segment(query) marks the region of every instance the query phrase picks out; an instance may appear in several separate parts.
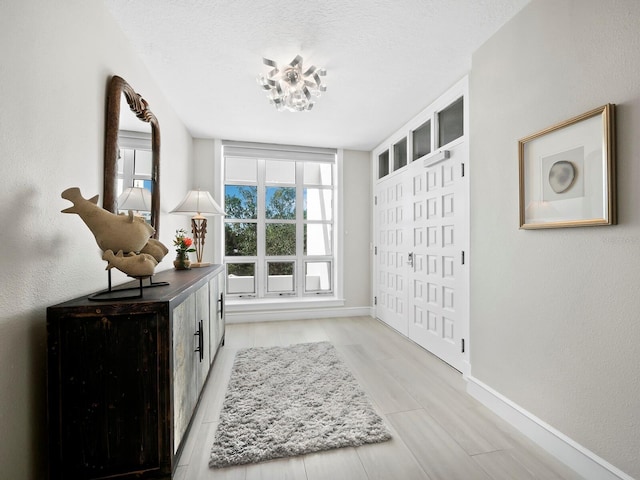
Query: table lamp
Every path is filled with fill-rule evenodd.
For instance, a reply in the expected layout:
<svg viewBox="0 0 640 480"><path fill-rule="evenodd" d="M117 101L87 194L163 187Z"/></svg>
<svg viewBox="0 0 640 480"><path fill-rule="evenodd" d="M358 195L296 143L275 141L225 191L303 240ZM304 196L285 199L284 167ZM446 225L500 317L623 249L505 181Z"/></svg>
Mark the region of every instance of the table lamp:
<svg viewBox="0 0 640 480"><path fill-rule="evenodd" d="M212 197L208 191L196 190L190 190L181 203L169 213L180 213L193 215L191 221L192 230L196 252L197 262L191 263L191 267L201 267L210 265L210 262L202 262L203 251L205 240L207 224L206 216L215 216L220 215L224 217L225 213L222 209Z"/></svg>
<svg viewBox="0 0 640 480"><path fill-rule="evenodd" d="M140 187L128 187L121 193L117 200L118 209L127 211L127 210L150 212L152 201L151 192L147 189Z"/></svg>

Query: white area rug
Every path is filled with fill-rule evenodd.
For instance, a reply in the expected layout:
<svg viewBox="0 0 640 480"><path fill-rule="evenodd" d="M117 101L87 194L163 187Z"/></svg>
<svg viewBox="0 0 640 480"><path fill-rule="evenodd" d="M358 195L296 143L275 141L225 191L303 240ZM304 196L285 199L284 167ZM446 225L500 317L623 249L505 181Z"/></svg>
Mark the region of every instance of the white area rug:
<svg viewBox="0 0 640 480"><path fill-rule="evenodd" d="M340 359L334 346L326 341L281 347L252 348L240 350L235 359L210 458L210 467L220 467L250 463L330 449L386 441L391 437L381 418L374 410L349 370Z"/></svg>

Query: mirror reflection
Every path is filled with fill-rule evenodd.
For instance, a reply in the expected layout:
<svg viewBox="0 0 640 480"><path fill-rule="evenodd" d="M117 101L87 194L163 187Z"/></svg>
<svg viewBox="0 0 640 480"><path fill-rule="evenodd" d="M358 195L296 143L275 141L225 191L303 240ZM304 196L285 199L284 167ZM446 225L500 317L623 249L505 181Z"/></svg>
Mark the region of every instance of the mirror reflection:
<svg viewBox="0 0 640 480"><path fill-rule="evenodd" d="M131 127L121 123L121 128L118 135L118 154L116 179L117 209L118 213L126 213L130 210L143 217L147 222L151 223L152 193L152 161L151 132L134 131L127 128ZM124 112L120 114L126 118L132 115L130 111ZM149 126L140 122L142 125Z"/></svg>

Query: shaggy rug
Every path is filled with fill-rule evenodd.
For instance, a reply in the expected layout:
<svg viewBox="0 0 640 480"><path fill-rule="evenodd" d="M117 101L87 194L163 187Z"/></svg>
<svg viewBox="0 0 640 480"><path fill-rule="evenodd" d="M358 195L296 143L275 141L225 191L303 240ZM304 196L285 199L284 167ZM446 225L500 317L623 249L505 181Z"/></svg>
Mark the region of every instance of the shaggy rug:
<svg viewBox="0 0 640 480"><path fill-rule="evenodd" d="M236 355L209 462L209 467L222 467L250 463L330 449L386 441L391 437L381 418L377 415L353 376L338 356L336 349L328 341L280 347L251 348L240 350Z"/></svg>

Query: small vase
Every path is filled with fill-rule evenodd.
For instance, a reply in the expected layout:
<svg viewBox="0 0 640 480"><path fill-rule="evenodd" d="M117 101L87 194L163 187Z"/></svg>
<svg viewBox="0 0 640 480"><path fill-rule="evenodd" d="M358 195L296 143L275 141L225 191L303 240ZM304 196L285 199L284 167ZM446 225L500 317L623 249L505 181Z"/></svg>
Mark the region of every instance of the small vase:
<svg viewBox="0 0 640 480"><path fill-rule="evenodd" d="M181 252L183 253L178 253L173 263L176 270L186 270L191 268L191 262L190 260L187 252Z"/></svg>

